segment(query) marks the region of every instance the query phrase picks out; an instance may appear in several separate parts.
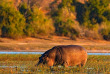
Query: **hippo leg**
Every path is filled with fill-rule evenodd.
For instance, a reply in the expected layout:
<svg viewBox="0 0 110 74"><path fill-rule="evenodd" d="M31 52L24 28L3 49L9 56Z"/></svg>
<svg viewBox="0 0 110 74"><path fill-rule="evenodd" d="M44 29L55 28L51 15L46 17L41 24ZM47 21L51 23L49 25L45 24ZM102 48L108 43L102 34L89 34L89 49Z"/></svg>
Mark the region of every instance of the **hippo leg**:
<svg viewBox="0 0 110 74"><path fill-rule="evenodd" d="M53 66L50 66L50 69L53 69Z"/></svg>
<svg viewBox="0 0 110 74"><path fill-rule="evenodd" d="M68 67L68 63L66 62L64 62L63 66L66 67Z"/></svg>
<svg viewBox="0 0 110 74"><path fill-rule="evenodd" d="M86 63L87 59L81 62L81 66L84 67Z"/></svg>
<svg viewBox="0 0 110 74"><path fill-rule="evenodd" d="M79 67L81 67L81 64L76 65Z"/></svg>
<svg viewBox="0 0 110 74"><path fill-rule="evenodd" d="M79 64L76 66L80 67L84 67L86 63L86 60L83 61Z"/></svg>
<svg viewBox="0 0 110 74"><path fill-rule="evenodd" d="M80 67L84 67L86 65L83 63L81 63L76 66Z"/></svg>

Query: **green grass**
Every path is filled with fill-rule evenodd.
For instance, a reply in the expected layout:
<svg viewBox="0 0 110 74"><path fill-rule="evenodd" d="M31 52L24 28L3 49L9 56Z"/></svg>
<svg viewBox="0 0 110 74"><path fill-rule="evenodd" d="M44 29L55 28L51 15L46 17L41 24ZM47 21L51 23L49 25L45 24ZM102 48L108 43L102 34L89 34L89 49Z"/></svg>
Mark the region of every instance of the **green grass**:
<svg viewBox="0 0 110 74"><path fill-rule="evenodd" d="M0 73L4 74L15 73L30 73L45 74L52 74L50 73L58 74L56 73L65 74L63 73L68 74L73 74L73 73L77 74L81 73L88 74L98 74L100 73L105 74L109 74L110 72L110 56L104 56L90 55L88 56L88 60L85 66L85 67L80 68L76 66L74 67L65 68L60 66L61 67L54 67L51 69L47 66L43 66L43 65L36 67L35 66L35 65L38 61L38 59L40 55L26 55L18 54L14 55L16 54L11 55L7 54L0 54Z"/></svg>

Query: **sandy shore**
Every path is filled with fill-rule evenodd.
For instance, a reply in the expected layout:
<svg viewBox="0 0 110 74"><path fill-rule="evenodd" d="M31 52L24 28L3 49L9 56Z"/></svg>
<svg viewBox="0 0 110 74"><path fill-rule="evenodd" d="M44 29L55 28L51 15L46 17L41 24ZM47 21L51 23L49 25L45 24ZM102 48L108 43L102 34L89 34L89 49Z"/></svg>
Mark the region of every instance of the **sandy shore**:
<svg viewBox="0 0 110 74"><path fill-rule="evenodd" d="M95 40L83 39L71 40L71 39L67 37L54 36L51 38L47 38L49 37L43 38L28 38L16 40L4 38L0 38L0 51L5 51L3 52L8 51L14 51L18 52L16 51L23 52L28 52L26 51L33 52L45 52L45 51L50 49L55 46L60 45L79 45L84 47L87 51L87 52L92 53L110 53L110 41L100 40Z"/></svg>

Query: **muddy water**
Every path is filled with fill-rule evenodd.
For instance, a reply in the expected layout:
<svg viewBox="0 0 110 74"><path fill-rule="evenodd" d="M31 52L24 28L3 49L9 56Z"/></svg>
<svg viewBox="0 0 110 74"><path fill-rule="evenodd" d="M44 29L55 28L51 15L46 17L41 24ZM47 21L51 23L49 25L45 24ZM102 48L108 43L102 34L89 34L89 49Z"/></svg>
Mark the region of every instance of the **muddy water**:
<svg viewBox="0 0 110 74"><path fill-rule="evenodd" d="M0 54L43 54L45 52L0 52ZM110 53L88 53L88 55L110 55Z"/></svg>

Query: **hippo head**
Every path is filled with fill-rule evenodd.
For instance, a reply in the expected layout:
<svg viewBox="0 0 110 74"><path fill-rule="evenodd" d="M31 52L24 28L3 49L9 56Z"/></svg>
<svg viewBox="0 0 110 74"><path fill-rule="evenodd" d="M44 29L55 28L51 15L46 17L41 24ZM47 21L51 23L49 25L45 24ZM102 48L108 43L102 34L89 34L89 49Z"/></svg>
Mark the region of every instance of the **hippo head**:
<svg viewBox="0 0 110 74"><path fill-rule="evenodd" d="M47 64L48 60L48 58L46 54L44 54L40 57L39 58L39 63L38 61L37 66L40 64Z"/></svg>
<svg viewBox="0 0 110 74"><path fill-rule="evenodd" d="M42 53L41 57L39 57L39 62L34 66L37 66L41 64L45 65L45 64L49 66L53 66L54 62L53 54L49 54L52 53L50 51L52 50L50 50L46 51L43 55Z"/></svg>

